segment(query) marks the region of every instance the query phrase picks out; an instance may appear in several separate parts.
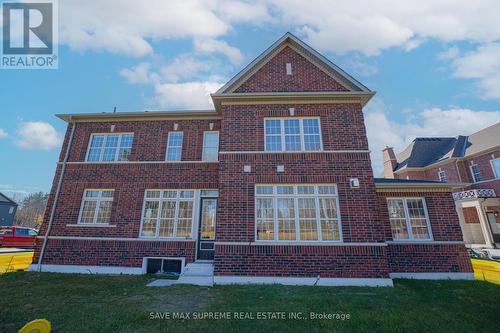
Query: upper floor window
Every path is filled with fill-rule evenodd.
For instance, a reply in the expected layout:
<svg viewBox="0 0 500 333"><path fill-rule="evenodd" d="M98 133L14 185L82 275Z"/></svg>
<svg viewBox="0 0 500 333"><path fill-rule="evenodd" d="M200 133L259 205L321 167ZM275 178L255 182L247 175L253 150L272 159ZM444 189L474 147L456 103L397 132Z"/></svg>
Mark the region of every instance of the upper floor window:
<svg viewBox="0 0 500 333"><path fill-rule="evenodd" d="M215 131L205 131L204 134L203 146L202 159L204 161L218 161L219 141L219 132Z"/></svg>
<svg viewBox="0 0 500 333"><path fill-rule="evenodd" d="M265 151L322 151L322 146L320 124L319 118L269 118L265 120Z"/></svg>
<svg viewBox="0 0 500 333"><path fill-rule="evenodd" d="M87 161L128 161L131 153L133 141L133 133L122 133L120 134L91 134L90 142L87 154Z"/></svg>
<svg viewBox="0 0 500 333"><path fill-rule="evenodd" d="M183 132L169 132L168 134L166 160L169 161L180 161L182 156L183 134Z"/></svg>
<svg viewBox="0 0 500 333"><path fill-rule="evenodd" d="M110 219L111 212L111 208L113 200L114 190L108 190L89 189L85 190L81 206L79 218L78 223L83 224L108 224Z"/></svg>
<svg viewBox="0 0 500 333"><path fill-rule="evenodd" d="M439 181L443 182L447 182L446 174L445 171L441 170L438 173Z"/></svg>
<svg viewBox="0 0 500 333"><path fill-rule="evenodd" d="M293 241L340 241L340 218L336 186L332 184L314 185L256 185L256 240Z"/></svg>
<svg viewBox="0 0 500 333"><path fill-rule="evenodd" d="M143 237L159 237L163 238L170 237L181 237L188 238L192 237L192 229L194 213L194 190L146 190L143 209L141 231L140 235Z"/></svg>
<svg viewBox="0 0 500 333"><path fill-rule="evenodd" d="M478 165L474 163L470 167L471 173L473 178L473 182L480 182L482 179L480 170Z"/></svg>
<svg viewBox="0 0 500 333"><path fill-rule="evenodd" d="M430 224L424 199L422 198L388 198L387 202L392 233L394 240L431 240Z"/></svg>
<svg viewBox="0 0 500 333"><path fill-rule="evenodd" d="M494 173L496 179L500 179L500 158L495 158L497 159L492 159L491 162Z"/></svg>

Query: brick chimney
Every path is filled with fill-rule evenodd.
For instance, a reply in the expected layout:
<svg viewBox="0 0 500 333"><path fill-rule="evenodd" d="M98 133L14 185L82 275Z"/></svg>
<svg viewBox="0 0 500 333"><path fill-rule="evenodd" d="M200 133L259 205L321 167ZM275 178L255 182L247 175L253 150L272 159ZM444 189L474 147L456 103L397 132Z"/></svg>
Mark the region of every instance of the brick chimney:
<svg viewBox="0 0 500 333"><path fill-rule="evenodd" d="M394 175L393 171L397 163L396 157L393 148L391 147L386 146L386 148L382 150L383 154L383 177L393 179Z"/></svg>

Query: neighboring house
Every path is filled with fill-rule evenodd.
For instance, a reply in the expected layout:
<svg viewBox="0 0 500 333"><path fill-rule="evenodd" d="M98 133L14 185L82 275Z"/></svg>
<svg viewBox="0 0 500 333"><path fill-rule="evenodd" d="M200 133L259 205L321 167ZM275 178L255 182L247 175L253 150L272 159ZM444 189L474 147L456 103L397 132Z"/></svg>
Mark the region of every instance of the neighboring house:
<svg viewBox="0 0 500 333"><path fill-rule="evenodd" d="M1 193L0 194L0 226L12 226L13 224L15 215L17 210L18 204L9 198L5 195Z"/></svg>
<svg viewBox="0 0 500 333"><path fill-rule="evenodd" d="M215 109L206 111L74 114L58 115L68 126L31 270L137 274L160 271L180 271L183 277L202 272L211 283L266 283L336 285L392 285L391 277L438 278L472 278L472 270L451 195L453 185L435 182L374 179L362 109L374 93L294 36L287 33L212 96Z"/></svg>
<svg viewBox="0 0 500 333"><path fill-rule="evenodd" d="M395 155L392 148L387 147L383 152L385 178L435 180L445 182L463 184L460 188L455 189L454 197L461 224L465 242L472 247L500 248L500 201L498 197L500 193L500 122L494 125L479 131L469 136L417 138L400 154Z"/></svg>

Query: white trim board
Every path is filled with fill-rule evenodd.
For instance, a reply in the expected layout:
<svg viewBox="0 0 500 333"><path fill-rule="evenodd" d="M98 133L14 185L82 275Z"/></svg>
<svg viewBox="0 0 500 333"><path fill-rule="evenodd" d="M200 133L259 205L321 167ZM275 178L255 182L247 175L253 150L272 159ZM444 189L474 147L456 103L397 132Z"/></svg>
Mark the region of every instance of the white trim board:
<svg viewBox="0 0 500 333"><path fill-rule="evenodd" d="M312 277L277 277L267 276L269 277L261 276L214 276L214 284L279 284L285 285L328 286L359 286L382 287L392 287L394 282L389 278L319 278L319 279Z"/></svg>
<svg viewBox="0 0 500 333"><path fill-rule="evenodd" d="M139 275L143 274L143 267L134 267L112 266L92 266L70 265L61 265L41 264L41 271L44 272L68 273L83 274L103 274L118 275L122 274L131 275ZM28 271L37 271L37 264L30 264Z"/></svg>
<svg viewBox="0 0 500 333"><path fill-rule="evenodd" d="M389 273L389 276L394 279L409 279L430 280L474 280L474 273L450 272L438 272L434 273L428 272L422 273Z"/></svg>

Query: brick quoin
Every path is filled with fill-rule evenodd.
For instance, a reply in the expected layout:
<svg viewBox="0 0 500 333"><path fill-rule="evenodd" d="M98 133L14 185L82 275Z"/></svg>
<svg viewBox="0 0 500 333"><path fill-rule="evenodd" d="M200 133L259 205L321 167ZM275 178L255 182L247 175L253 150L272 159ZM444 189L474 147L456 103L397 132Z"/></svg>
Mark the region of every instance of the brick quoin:
<svg viewBox="0 0 500 333"><path fill-rule="evenodd" d="M192 119L148 118L152 112L125 121L119 117L104 121L99 118L77 122L62 185L55 212L43 264L133 267L141 267L144 257L180 257L188 263L195 261L196 242L192 240L138 240L145 189L219 189L217 213L214 270L216 276L255 276L349 278L388 278L391 272L427 273L438 272L472 272L464 244L451 192L402 189L399 193L378 191L372 170L361 99L342 100L332 97L331 101L316 100L296 102L292 99L263 103L251 101L216 105L213 119L194 115ZM305 184L336 183L338 191L342 244L320 243L264 244L255 242L255 184L272 184ZM289 46L285 46L271 59L235 88L237 94L272 92L350 92L345 83L335 79ZM320 117L323 152L264 152L264 118L269 117L290 117L291 107L295 117ZM424 244L393 244L386 199L396 197L425 197L434 240ZM113 124L115 133L134 132L134 140L129 163L85 163L91 133L109 133ZM115 189L109 227L76 227L85 188L110 188ZM165 163L168 132L174 130L174 124L184 133L182 163ZM219 162L202 162L203 131L220 130ZM58 163L40 235L45 235L62 166ZM69 123L59 161L63 161L73 125ZM38 260L43 239L38 238L34 261ZM358 178L360 188L351 188L350 178ZM292 63L292 75L286 75L285 64ZM284 173L277 172L277 165L284 165ZM251 172L243 172L246 165L251 166Z"/></svg>

